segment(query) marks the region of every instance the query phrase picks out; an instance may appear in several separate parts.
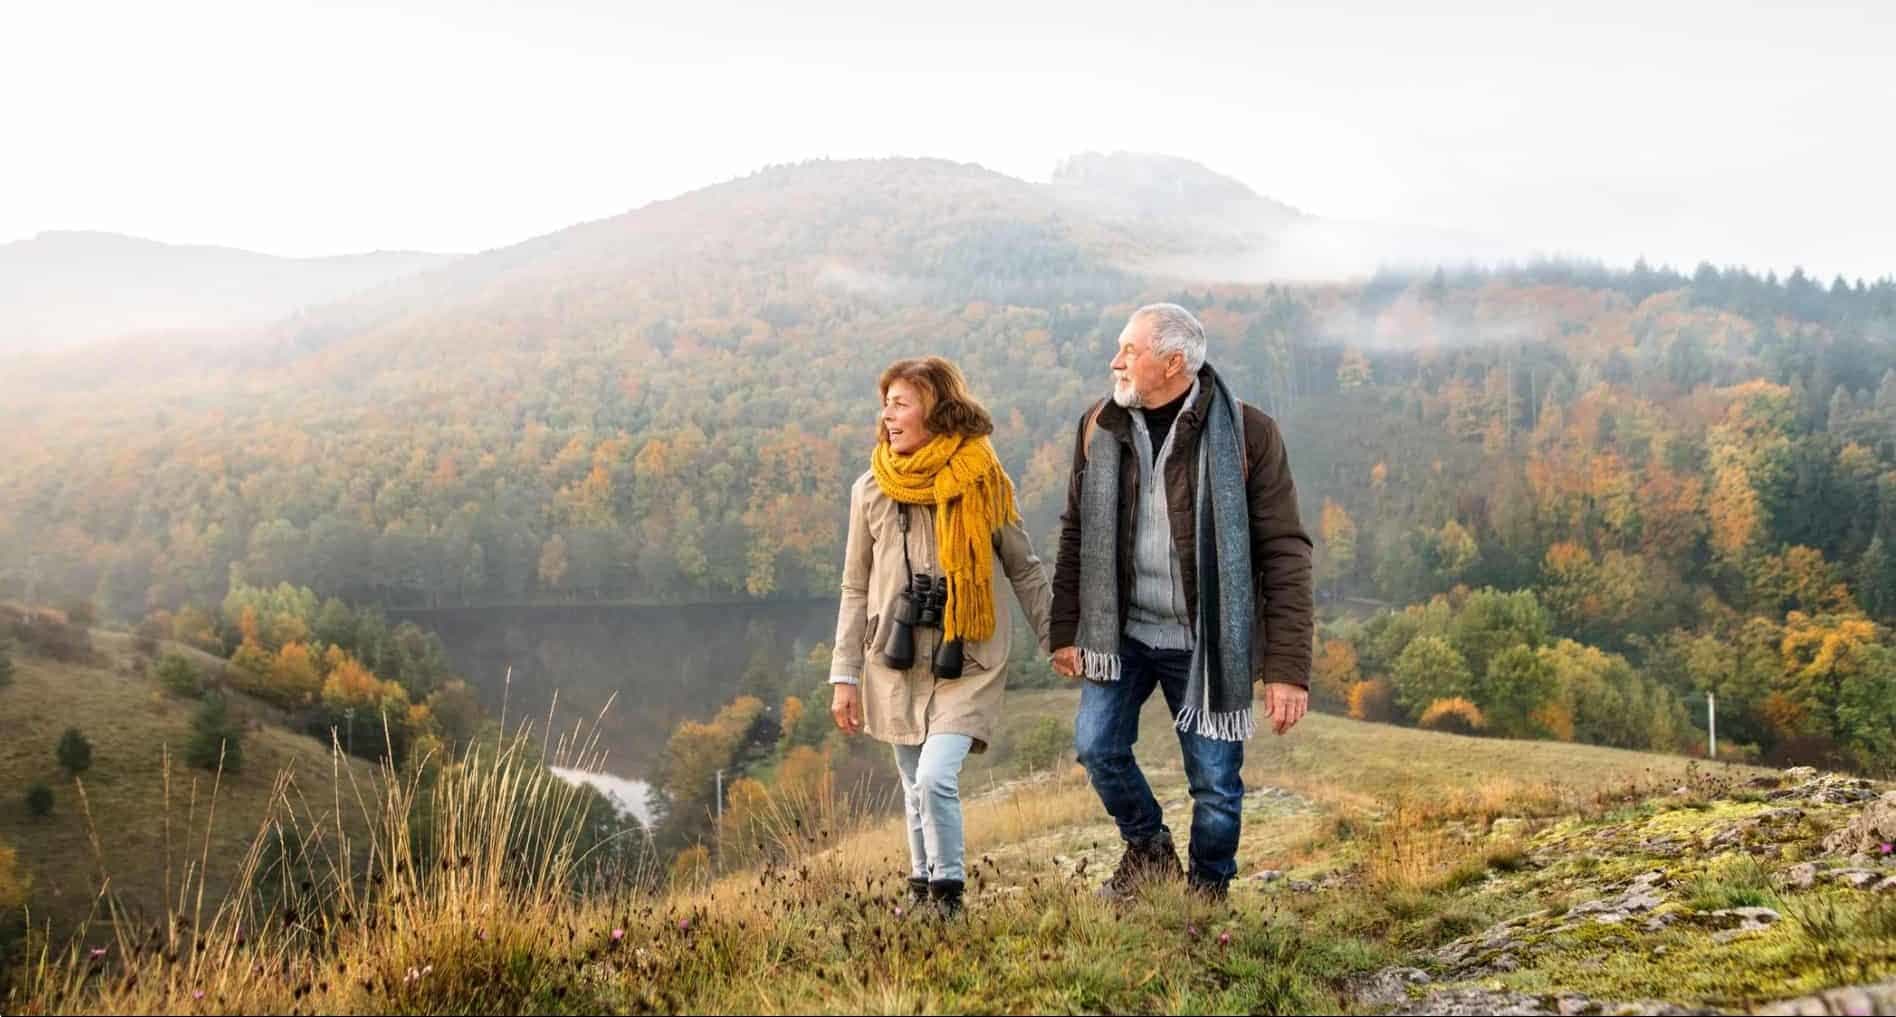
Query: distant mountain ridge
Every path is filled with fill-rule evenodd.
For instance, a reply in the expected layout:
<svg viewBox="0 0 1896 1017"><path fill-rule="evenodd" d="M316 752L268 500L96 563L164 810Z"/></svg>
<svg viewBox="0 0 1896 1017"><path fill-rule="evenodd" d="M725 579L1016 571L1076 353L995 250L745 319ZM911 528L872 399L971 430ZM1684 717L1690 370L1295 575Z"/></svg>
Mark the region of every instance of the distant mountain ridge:
<svg viewBox="0 0 1896 1017"><path fill-rule="evenodd" d="M970 163L934 158L822 159L772 166L620 213L466 257L403 251L296 260L219 246L169 244L103 232L55 231L0 246L0 353L59 350L92 342L167 334L301 354L343 343L366 344L489 332L494 321L517 319L532 333L554 305L566 327L610 327L663 305L672 317L702 316L725 304L773 309L766 319L797 316L812 295L890 306L916 303L1110 301L1137 287L1132 280L1249 281L1359 277L1388 262L1464 261L1478 250L1477 240L1443 231L1330 220L1306 213L1199 163L1167 154L1084 152L1060 161L1046 184L1022 180Z"/></svg>
<svg viewBox="0 0 1896 1017"><path fill-rule="evenodd" d="M133 335L188 331L204 333L258 325L288 316L306 306L329 302L401 277L450 263L456 256L412 251L386 251L318 258L286 258L222 246L170 244L106 231L48 231L0 246L0 353L50 350Z"/></svg>

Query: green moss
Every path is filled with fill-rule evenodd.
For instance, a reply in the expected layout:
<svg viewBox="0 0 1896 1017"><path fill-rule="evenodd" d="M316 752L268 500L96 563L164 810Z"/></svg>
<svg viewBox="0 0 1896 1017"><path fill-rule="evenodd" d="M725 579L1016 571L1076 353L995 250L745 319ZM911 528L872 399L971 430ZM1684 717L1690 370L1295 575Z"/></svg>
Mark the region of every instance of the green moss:
<svg viewBox="0 0 1896 1017"><path fill-rule="evenodd" d="M1678 1003L1742 1008L1772 999L1818 991L1845 981L1881 979L1896 971L1896 960L1885 946L1876 950L1867 939L1855 939L1849 978L1839 979L1821 963L1805 937L1781 926L1722 944L1713 941L1708 933L1698 930L1670 931L1614 942L1611 950L1556 950L1540 953L1534 966L1501 977L1506 988L1537 993L1574 990L1600 999L1629 1000L1644 998L1663 999Z"/></svg>
<svg viewBox="0 0 1896 1017"><path fill-rule="evenodd" d="M1638 829L1643 837L1694 835L1713 826L1720 826L1755 815L1765 809L1759 804L1720 800L1708 802L1700 802L1689 808L1672 809L1652 815Z"/></svg>

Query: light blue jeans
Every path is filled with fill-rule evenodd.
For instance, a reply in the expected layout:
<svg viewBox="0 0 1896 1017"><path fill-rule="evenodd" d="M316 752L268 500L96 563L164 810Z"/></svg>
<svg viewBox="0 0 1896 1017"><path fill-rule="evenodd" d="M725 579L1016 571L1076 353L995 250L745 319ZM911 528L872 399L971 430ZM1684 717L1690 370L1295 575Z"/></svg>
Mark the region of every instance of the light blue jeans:
<svg viewBox="0 0 1896 1017"><path fill-rule="evenodd" d="M972 746L972 738L966 734L945 733L928 735L922 745L893 745L902 786L908 827L912 877L916 878L959 881L964 879L964 841L958 783L961 767Z"/></svg>

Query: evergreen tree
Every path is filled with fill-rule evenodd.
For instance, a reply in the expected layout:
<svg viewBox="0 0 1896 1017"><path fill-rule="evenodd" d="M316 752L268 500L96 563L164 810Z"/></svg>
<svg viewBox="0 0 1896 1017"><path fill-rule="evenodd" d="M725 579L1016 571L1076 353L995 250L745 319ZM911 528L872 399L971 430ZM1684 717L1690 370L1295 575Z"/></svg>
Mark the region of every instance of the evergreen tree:
<svg viewBox="0 0 1896 1017"><path fill-rule="evenodd" d="M225 771L236 772L242 768L242 732L240 726L231 720L224 695L213 693L205 698L194 718L192 735L186 746L185 757L188 764L206 769L217 769L221 765Z"/></svg>
<svg viewBox="0 0 1896 1017"><path fill-rule="evenodd" d="M59 764L71 774L76 775L90 768L92 761L92 748L88 739L75 727L69 727L62 735L57 744L56 755Z"/></svg>

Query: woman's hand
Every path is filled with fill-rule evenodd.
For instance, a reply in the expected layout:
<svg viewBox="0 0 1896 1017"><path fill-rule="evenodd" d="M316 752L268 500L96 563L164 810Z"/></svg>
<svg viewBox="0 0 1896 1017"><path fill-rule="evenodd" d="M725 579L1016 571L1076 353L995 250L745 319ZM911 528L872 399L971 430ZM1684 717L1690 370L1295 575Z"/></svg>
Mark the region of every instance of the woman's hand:
<svg viewBox="0 0 1896 1017"><path fill-rule="evenodd" d="M837 683L832 686L833 690L831 713L836 726L847 734L858 734L863 729L863 717L860 691L859 686L845 683Z"/></svg>

